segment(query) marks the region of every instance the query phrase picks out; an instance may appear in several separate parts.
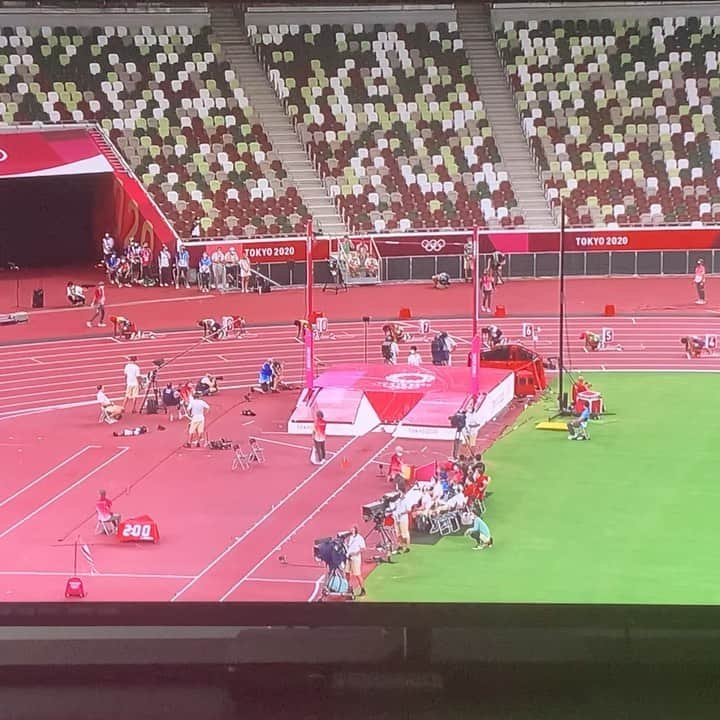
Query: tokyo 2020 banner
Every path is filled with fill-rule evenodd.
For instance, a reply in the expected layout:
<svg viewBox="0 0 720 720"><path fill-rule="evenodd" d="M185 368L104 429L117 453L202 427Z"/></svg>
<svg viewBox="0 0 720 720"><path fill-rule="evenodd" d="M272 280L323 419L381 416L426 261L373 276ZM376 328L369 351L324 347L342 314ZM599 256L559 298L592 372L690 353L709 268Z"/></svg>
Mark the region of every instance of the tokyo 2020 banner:
<svg viewBox="0 0 720 720"><path fill-rule="evenodd" d="M565 250L570 251L640 251L695 250L720 248L720 228L704 228L674 227L670 228L595 229L569 230L565 232ZM472 231L462 232L439 231L430 233L412 233L389 236L375 235L373 239L382 257L419 256L426 255L462 255L464 246L472 237ZM557 252L560 248L560 230L543 231L479 232L479 250L481 254L499 251L507 254L520 253Z"/></svg>

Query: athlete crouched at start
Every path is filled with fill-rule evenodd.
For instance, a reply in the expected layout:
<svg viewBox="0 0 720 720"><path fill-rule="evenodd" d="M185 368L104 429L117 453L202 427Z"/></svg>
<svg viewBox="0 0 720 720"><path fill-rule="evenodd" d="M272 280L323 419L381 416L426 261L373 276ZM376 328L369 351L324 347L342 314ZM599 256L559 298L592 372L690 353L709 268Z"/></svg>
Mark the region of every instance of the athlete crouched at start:
<svg viewBox="0 0 720 720"><path fill-rule="evenodd" d="M598 350L600 346L601 341L601 337L596 333L589 331L585 331L580 335L580 339L584 341L584 352L594 352Z"/></svg>
<svg viewBox="0 0 720 720"><path fill-rule="evenodd" d="M433 286L437 289L447 289L450 284L450 277L448 273L442 272L432 276Z"/></svg>
<svg viewBox="0 0 720 720"><path fill-rule="evenodd" d="M695 359L700 357L702 353L706 348L705 340L697 336L681 337L681 343L685 348L687 359Z"/></svg>
<svg viewBox="0 0 720 720"><path fill-rule="evenodd" d="M113 337L127 339L127 340L137 338L138 332L135 323L122 316L111 316L110 320L113 326Z"/></svg>
<svg viewBox="0 0 720 720"><path fill-rule="evenodd" d="M481 331L481 336L484 343L489 349L494 349L504 344L505 343L503 332L497 325L490 325L489 326L483 327Z"/></svg>
<svg viewBox="0 0 720 720"><path fill-rule="evenodd" d="M207 318L199 321L197 325L203 329L203 337L210 339L219 339L220 335L223 330L222 324L216 320L211 318Z"/></svg>

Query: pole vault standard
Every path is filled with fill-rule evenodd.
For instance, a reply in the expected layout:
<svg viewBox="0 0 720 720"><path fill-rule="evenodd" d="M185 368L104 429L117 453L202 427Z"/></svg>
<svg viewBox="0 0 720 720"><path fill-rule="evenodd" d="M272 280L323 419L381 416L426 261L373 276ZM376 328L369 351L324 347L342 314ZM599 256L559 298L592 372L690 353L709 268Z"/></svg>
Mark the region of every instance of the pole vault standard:
<svg viewBox="0 0 720 720"><path fill-rule="evenodd" d="M472 242L473 263L472 268L473 307L472 328L472 336L470 355L471 381L471 393L473 401L477 401L479 394L481 340L478 328L479 315L480 309L480 294L481 290L480 273L479 240L479 229L476 225L473 229Z"/></svg>
<svg viewBox="0 0 720 720"><path fill-rule="evenodd" d="M559 414L563 414L567 409L567 404L564 397L564 362L565 310L565 233L566 218L564 200L561 200L560 206L561 216L559 259L559 347L558 370L558 410Z"/></svg>
<svg viewBox="0 0 720 720"><path fill-rule="evenodd" d="M312 218L307 222L306 235L306 281L305 304L305 319L306 323L304 338L304 369L305 385L309 396L314 387L314 347L313 324L313 286L314 282L313 271L313 256L314 234Z"/></svg>

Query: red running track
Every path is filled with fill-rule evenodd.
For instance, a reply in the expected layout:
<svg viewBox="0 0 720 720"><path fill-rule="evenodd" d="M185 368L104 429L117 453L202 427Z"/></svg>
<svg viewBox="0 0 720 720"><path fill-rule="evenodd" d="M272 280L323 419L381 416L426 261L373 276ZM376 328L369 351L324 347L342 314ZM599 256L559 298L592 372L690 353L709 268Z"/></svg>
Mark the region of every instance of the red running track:
<svg viewBox="0 0 720 720"><path fill-rule="evenodd" d="M381 433L351 439L329 438L330 462L318 469L308 463L309 438L286 435L285 422L294 403L295 393L259 397L251 403L255 417L242 416L244 393L256 380L259 363L269 355L285 359L288 380L300 379L301 347L293 341L292 326L253 327L246 338L213 343L201 342L197 331L167 333L155 339L120 344L104 336L69 341L33 342L0 347L0 361L9 371L0 380L0 461L6 469L0 501L0 596L7 600L59 600L72 567L72 545L77 537L91 545L99 574L85 578L90 600L308 600L317 596L322 570L312 559L312 541L360 522L360 507L388 489L377 471L377 461L386 460L393 438ZM131 416L112 427L99 423L94 397L96 383L105 383L111 397L122 391L122 367L129 354L136 354L145 369L155 357L177 358L163 370L163 380L195 379L206 369L225 376L225 389L211 401L209 431L211 438L228 437L244 444L251 433L262 438L269 461L246 472L231 472L231 452L183 449L185 426L154 416L148 434L137 438L112 438L111 430L141 423L139 416ZM575 370L720 370L720 357L686 360L679 342L680 335L718 333L717 320L705 311L693 317L645 316L612 318L572 317L568 324L569 364ZM159 545L119 544L116 539L94 536L94 501L99 487L104 487L124 516L148 514L157 519L162 537ZM317 342L319 363L359 362L364 356L363 328L360 323L330 322L334 338ZM540 327L538 351L555 355L557 344L557 318L527 315L499 321L508 337L519 338L523 320ZM586 355L578 337L581 330L597 330L610 326L621 349ZM449 449L441 443L403 441L411 462L443 457ZM461 362L469 342L470 323L466 318L432 321L458 338ZM379 360L381 322L369 327L368 355ZM426 338L415 337L426 360L429 356Z"/></svg>
<svg viewBox="0 0 720 720"><path fill-rule="evenodd" d="M196 289L184 290L136 287L127 289L109 287L107 291L109 313L129 317L144 330L188 329L202 317L219 317L224 314L243 314L250 324L287 324L303 313L304 291L297 289L281 290L265 295L231 293L202 295ZM717 317L720 306L712 277L707 282L709 305L696 306L692 280L688 277L621 277L617 278L568 278L566 284L567 312L576 315L601 315L606 304L614 304L618 314L646 314L669 313L708 318ZM472 293L469 284L455 283L448 290L438 291L426 283L398 283L353 288L347 293L324 292L315 287L315 308L324 312L331 321L358 320L365 314L380 319L395 318L401 307L410 307L415 318L470 315L472 311ZM77 282L91 283L102 277L95 271L68 270L66 275L26 275L22 280L19 306L30 312L30 323L0 328L0 343L38 339L104 336L108 330L85 328L90 311L86 308L69 308L65 296L67 277ZM494 302L504 305L512 317L555 315L558 308L558 279L511 280L495 292ZM15 311L17 304L15 274L0 272L0 313ZM45 291L45 309L35 310L29 308L32 290L37 285Z"/></svg>

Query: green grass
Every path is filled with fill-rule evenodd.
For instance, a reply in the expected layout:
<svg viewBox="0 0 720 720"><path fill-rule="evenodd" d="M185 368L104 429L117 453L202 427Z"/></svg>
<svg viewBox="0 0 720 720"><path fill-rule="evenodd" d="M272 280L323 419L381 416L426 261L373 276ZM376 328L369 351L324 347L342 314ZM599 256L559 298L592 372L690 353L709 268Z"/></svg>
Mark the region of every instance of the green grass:
<svg viewBox="0 0 720 720"><path fill-rule="evenodd" d="M590 424L590 442L568 442L567 433L535 430L535 423L551 415L551 402L537 403L520 418L516 429L494 445L486 457L493 481L485 519L493 533L495 545L491 550L473 551L468 537L446 537L434 546L414 546L412 552L390 565L380 565L367 580L368 595L372 600L394 602L490 602L720 604L720 470L717 426L718 398L717 378L712 374L604 373L588 377L603 394L610 414Z"/></svg>

